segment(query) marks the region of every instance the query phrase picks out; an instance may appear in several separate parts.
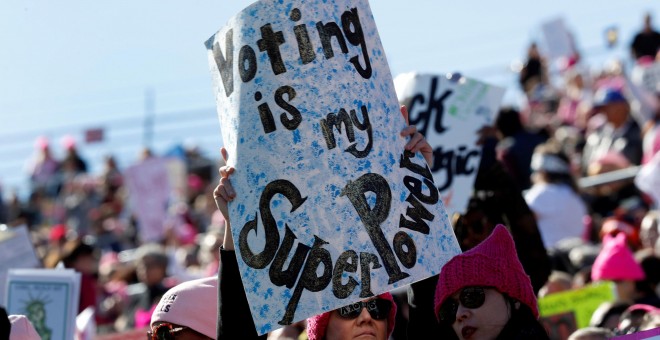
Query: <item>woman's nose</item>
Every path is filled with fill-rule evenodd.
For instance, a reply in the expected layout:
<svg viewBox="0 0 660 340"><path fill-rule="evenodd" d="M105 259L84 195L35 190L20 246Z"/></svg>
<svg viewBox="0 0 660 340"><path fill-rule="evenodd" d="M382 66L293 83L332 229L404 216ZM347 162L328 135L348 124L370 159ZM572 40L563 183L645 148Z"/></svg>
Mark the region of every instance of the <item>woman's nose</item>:
<svg viewBox="0 0 660 340"><path fill-rule="evenodd" d="M367 322L372 320L372 318L369 312L368 312L367 308L362 308L362 309L359 316L358 317L358 323L363 322Z"/></svg>
<svg viewBox="0 0 660 340"><path fill-rule="evenodd" d="M471 314L471 313L470 309L466 308L460 304L459 305L456 312L456 321L462 321L468 318Z"/></svg>

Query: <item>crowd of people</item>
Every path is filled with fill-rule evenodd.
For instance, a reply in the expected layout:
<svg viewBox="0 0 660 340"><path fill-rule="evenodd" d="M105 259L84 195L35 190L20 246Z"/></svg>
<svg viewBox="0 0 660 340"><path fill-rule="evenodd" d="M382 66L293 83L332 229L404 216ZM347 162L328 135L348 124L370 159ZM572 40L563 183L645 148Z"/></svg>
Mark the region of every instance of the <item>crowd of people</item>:
<svg viewBox="0 0 660 340"><path fill-rule="evenodd" d="M413 284L405 290L385 294L319 315L260 337L256 335L238 271L226 206L237 194L229 181L234 169L204 158L193 146L176 155L186 166L186 194L182 203L173 205L159 242L142 242L123 171L111 156L106 157L102 174L90 174L73 138L63 138L64 159L53 158L51 141L39 137L30 169L31 194L26 202L14 194L0 198L0 223L12 228L25 225L30 232L36 253L47 269L62 265L82 273L79 312L92 305L99 335L141 328L156 338L217 339L341 339L360 334L373 339L471 338L530 339L558 338L539 321L538 298L584 287L594 282L613 281L616 288L616 300L602 305L591 316L590 326L562 336L572 339L601 339L660 327L660 212L651 195L640 190L631 177L585 186L579 185L578 179L656 162L660 154L660 85L650 101L631 80L625 63L611 63L596 73L576 54L568 57L556 75L550 72L548 62L533 43L518 82L525 93L526 106L501 108L493 126L480 130L483 155L467 211L452 217L452 226L464 253L450 260L439 275ZM650 15L631 45L632 63L641 68L660 62L660 33L654 31ZM415 141L406 147L422 153L432 165L432 149L412 128L403 133ZM146 149L139 161L155 157Z"/></svg>

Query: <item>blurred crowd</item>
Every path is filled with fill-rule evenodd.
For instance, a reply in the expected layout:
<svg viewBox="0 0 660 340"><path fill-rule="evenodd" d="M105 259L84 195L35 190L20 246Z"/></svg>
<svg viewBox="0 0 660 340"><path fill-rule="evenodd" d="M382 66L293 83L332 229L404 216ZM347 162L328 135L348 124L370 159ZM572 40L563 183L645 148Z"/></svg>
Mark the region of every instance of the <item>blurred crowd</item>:
<svg viewBox="0 0 660 340"><path fill-rule="evenodd" d="M467 212L453 217L455 233L463 250L471 249L487 237L498 223L510 228L521 261L539 297L582 287L592 282L603 280L613 281L617 289L617 301L603 305L592 315L591 328L580 332L608 337L660 326L660 212L651 195L639 189L631 176L589 185L580 185L579 179L629 169L654 162L660 149L660 82L654 91L635 82L632 69L643 70L660 64L660 34L652 28L652 18L648 14L643 28L631 43L631 60L612 62L606 65L586 65L579 53L551 63L534 43L530 45L526 61L519 75L519 84L524 93L525 106L502 108L491 128L484 130L483 158ZM64 138L60 144L67 154L60 160L52 156L52 141L42 137L35 141L35 154L29 166L31 193L25 202L12 192L0 198L0 222L10 228L25 225L31 233L36 253L47 269L59 264L82 273L80 311L93 305L99 334L149 327L152 315L163 294L173 286L192 279L215 276L220 265L218 250L223 238L224 220L215 207L212 192L217 182L218 162L205 157L199 148L188 146L170 155L154 155L145 149L139 162L155 157L173 156L185 164L185 197L170 207L159 242L143 242L122 169L111 156L106 157L101 174L90 174L73 138ZM394 295L402 313L407 310L405 292ZM526 242L528 236L539 234L540 243ZM395 328L392 338L404 339L404 335Z"/></svg>

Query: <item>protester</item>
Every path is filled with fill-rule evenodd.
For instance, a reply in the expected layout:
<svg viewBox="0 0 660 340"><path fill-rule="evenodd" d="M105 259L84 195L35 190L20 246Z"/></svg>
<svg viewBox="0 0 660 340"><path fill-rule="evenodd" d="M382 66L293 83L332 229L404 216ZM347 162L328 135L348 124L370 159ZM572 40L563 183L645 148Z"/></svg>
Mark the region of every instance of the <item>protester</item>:
<svg viewBox="0 0 660 340"><path fill-rule="evenodd" d="M660 211L656 210L652 210L647 213L643 219L641 224L640 231L640 240L643 248L653 249L659 237L660 233Z"/></svg>
<svg viewBox="0 0 660 340"><path fill-rule="evenodd" d="M136 260L136 271L139 282L127 287L127 299L126 306L122 315L118 320L116 327L121 330L145 327L149 325L149 320L159 301L168 288L164 281L167 275L167 269L169 260L163 249L159 245L151 244L146 244L137 249Z"/></svg>
<svg viewBox="0 0 660 340"><path fill-rule="evenodd" d="M162 297L151 317L150 329L148 335L158 339L171 339L164 335L169 334L174 338L178 338L194 340L199 339L214 339L216 333L217 305L218 281L216 277L209 277L185 282L175 286L166 292Z"/></svg>
<svg viewBox="0 0 660 340"><path fill-rule="evenodd" d="M520 190L527 190L531 185L530 177L531 175L530 166L532 157L535 147L543 143L545 139L541 134L529 132L525 129L522 123L519 112L512 108L502 108L496 119L495 125L500 135L500 140L497 145L497 157L503 164L517 183Z"/></svg>
<svg viewBox="0 0 660 340"><path fill-rule="evenodd" d="M309 340L336 340L348 338L371 337L375 339L388 339L392 334L395 324L395 319L397 307L390 292L380 295L373 299L369 299L309 318L307 322L307 333Z"/></svg>
<svg viewBox="0 0 660 340"><path fill-rule="evenodd" d="M644 17L644 22L643 29L635 35L631 45L631 51L632 55L637 61L646 62L654 60L658 51L660 48L660 33L655 30L652 25L652 18L651 13L647 13Z"/></svg>
<svg viewBox="0 0 660 340"><path fill-rule="evenodd" d="M560 241L570 238L580 238L584 231L584 219L587 214L587 209L579 194L578 188L571 172L571 165L567 156L559 148L557 144L547 143L537 147L532 157L531 168L534 172L532 176L533 186L525 195L525 199L530 208L534 212L546 249L556 247Z"/></svg>
<svg viewBox="0 0 660 340"><path fill-rule="evenodd" d="M602 126L589 134L586 138L587 143L585 147L583 158L583 163L585 166L595 161L612 151L619 152L632 164L639 165L642 159L642 146L641 131L639 126L631 116L630 107L628 101L620 90L613 88L602 88L595 93L593 105L596 112L602 112L606 121Z"/></svg>
<svg viewBox="0 0 660 340"><path fill-rule="evenodd" d="M234 171L234 167L224 166L219 169L221 177L219 183L214 192L215 201L225 220L225 228L223 246L221 252L221 265L219 273L219 283L218 324L217 335L218 339L266 339L265 335L260 337L256 335L255 326L250 313L246 296L235 292L244 290L240 277L237 260L235 255L227 204L237 196L231 184L229 178ZM311 336L327 335L328 338L339 338L363 331L368 333L375 332L377 340L385 340L393 330L396 307L390 295L385 294L374 300L369 300L343 307L331 312L327 315L309 319ZM425 158L428 163L432 163L432 149L421 134L417 132L416 128L410 126L401 131L401 137L411 137L404 148L412 152L420 152ZM358 306L361 312L357 317L348 310L357 310ZM407 122L407 111L402 107L402 113ZM386 310L388 315L387 322L381 313ZM222 155L226 162L227 154L223 147ZM325 331L320 328L325 325L326 316L328 321Z"/></svg>
<svg viewBox="0 0 660 340"><path fill-rule="evenodd" d="M548 339L548 335L542 325L537 321L539 314L536 298L529 279L517 257L513 240L505 227L500 225L496 227L492 234L478 246L462 254L456 256L443 267L439 277L435 299L435 314L441 325L441 334L436 338L443 339L495 338L502 339Z"/></svg>
<svg viewBox="0 0 660 340"><path fill-rule="evenodd" d="M603 241L603 247L593 266L591 276L593 281L609 280L615 282L616 286L618 301L633 304L636 298L635 282L645 278L644 272L640 265L636 262L626 242L626 237L624 233L620 233L615 236L606 235Z"/></svg>

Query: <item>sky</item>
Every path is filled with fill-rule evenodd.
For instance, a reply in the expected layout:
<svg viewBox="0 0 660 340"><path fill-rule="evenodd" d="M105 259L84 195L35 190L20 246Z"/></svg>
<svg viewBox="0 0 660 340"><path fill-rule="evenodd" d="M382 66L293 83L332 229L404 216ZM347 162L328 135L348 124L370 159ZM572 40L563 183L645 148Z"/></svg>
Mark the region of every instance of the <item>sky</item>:
<svg viewBox="0 0 660 340"><path fill-rule="evenodd" d="M109 130L107 142L100 145L80 145L81 152L90 159L119 150L135 153L130 147L143 142L139 131L146 111L153 112L156 120L169 121L157 138L160 146L197 138L197 143L214 148L221 143L206 52L203 43L233 16L253 1L205 0L175 1L171 0L107 1L62 0L54 1L19 0L2 0L0 4L0 153L0 183L10 186L20 182L24 176L21 172L32 151L32 143L38 134L56 139L66 132L78 136L87 127L104 127ZM484 1L409 0L405 1L371 0L371 6L393 76L410 71L440 73L456 71L498 85L511 87L515 75L507 70L513 61L522 59L529 42L541 40L540 26L543 22L562 17L575 36L579 47L596 66L611 58L628 58L628 45L633 35L641 26L643 14L648 11L660 16L660 3L656 1L628 0L624 1L578 1L572 0L532 1L514 0ZM618 26L620 40L616 49L605 48L604 30L610 26ZM172 125L184 126L188 119L190 130L176 130ZM137 130L132 137L121 138L121 133L128 137L130 128ZM151 93L151 104L146 104L147 93Z"/></svg>

